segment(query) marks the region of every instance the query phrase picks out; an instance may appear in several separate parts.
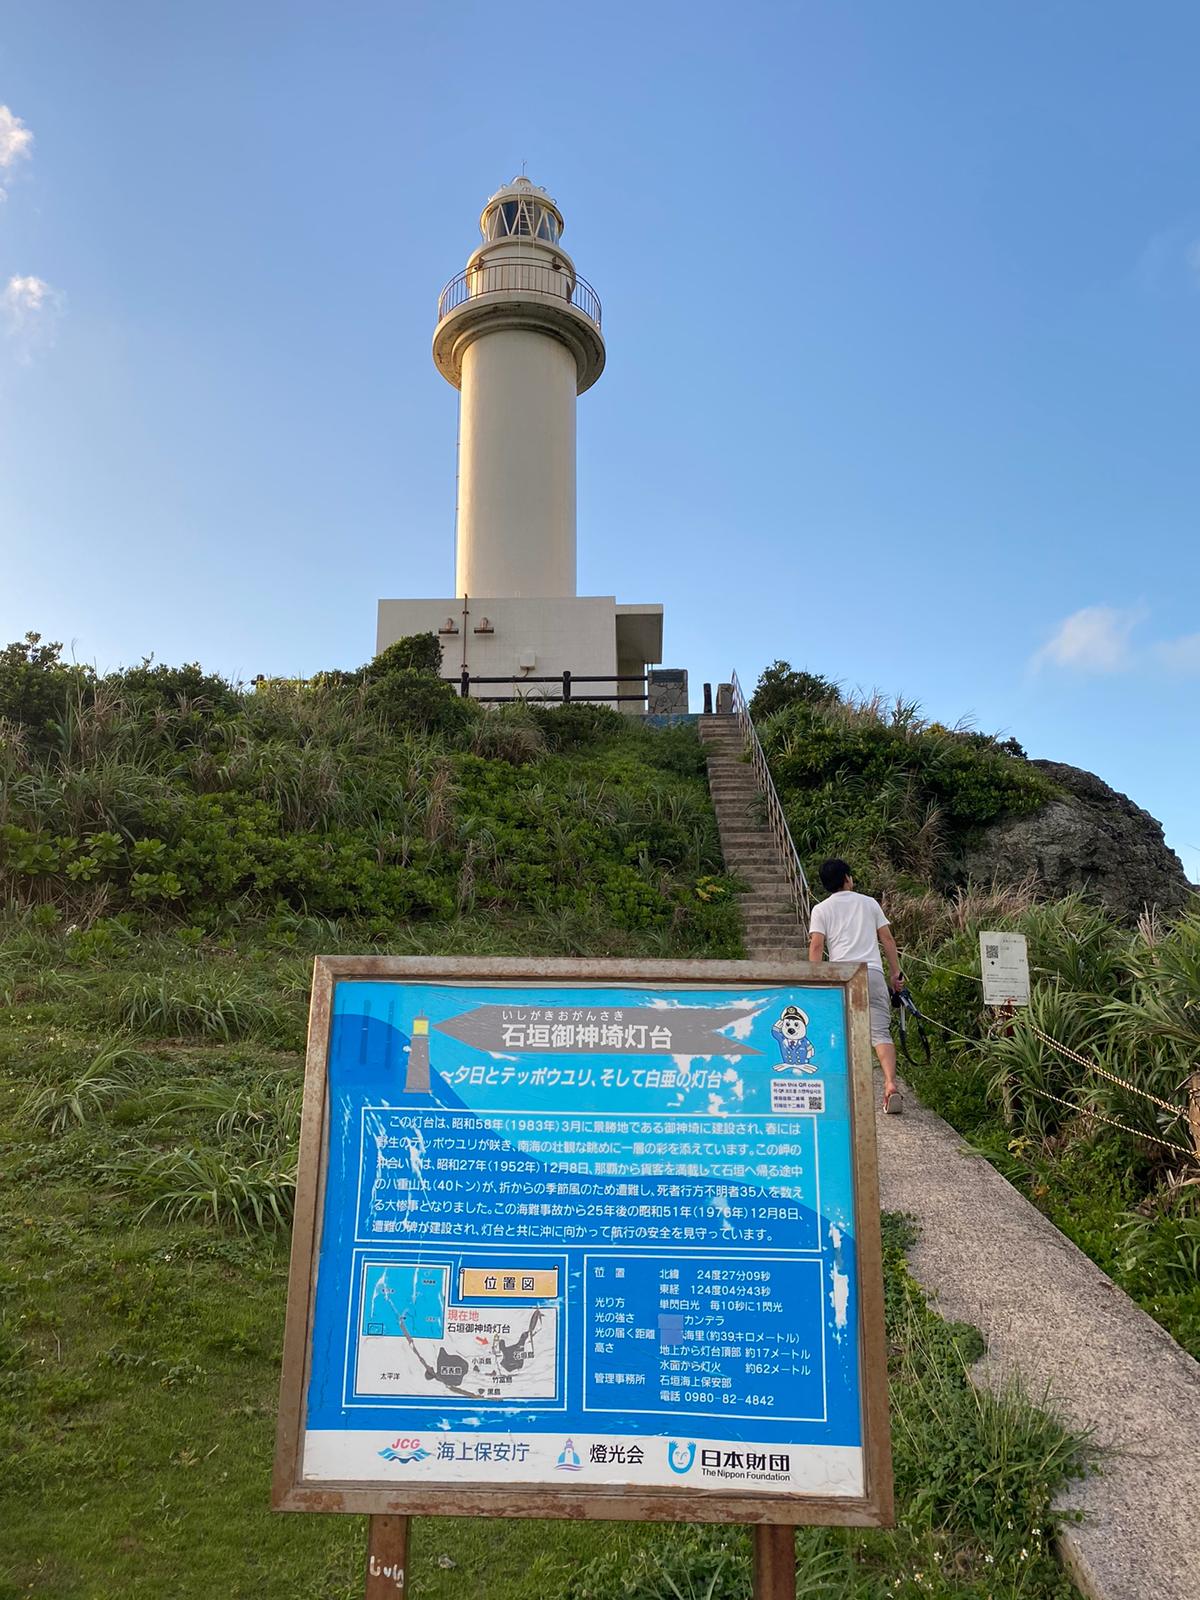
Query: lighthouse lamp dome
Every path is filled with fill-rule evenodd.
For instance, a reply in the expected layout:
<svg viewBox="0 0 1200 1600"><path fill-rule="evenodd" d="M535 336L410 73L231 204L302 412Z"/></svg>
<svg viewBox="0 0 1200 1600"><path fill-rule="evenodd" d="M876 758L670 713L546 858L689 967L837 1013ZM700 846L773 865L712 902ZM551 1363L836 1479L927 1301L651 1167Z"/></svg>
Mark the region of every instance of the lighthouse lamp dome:
<svg viewBox="0 0 1200 1600"><path fill-rule="evenodd" d="M519 176L491 196L480 217L480 229L484 243L494 243L510 238L537 240L544 244L557 245L563 229L563 217L556 204L543 188L535 187L527 177Z"/></svg>

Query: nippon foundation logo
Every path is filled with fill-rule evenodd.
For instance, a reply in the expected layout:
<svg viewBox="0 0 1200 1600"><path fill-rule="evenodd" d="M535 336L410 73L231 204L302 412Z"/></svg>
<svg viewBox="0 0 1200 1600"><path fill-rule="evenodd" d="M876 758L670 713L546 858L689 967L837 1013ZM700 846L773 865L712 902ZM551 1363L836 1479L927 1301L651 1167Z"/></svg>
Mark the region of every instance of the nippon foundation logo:
<svg viewBox="0 0 1200 1600"><path fill-rule="evenodd" d="M406 1465L419 1462L429 1458L431 1452L421 1446L420 1438L406 1438L400 1437L392 1444L379 1451L378 1454L387 1461Z"/></svg>
<svg viewBox="0 0 1200 1600"><path fill-rule="evenodd" d="M791 1478L790 1454L786 1451L771 1452L740 1448L710 1447L699 1451L699 1468L701 1477L725 1482L788 1483Z"/></svg>
<svg viewBox="0 0 1200 1600"><path fill-rule="evenodd" d="M677 1474L684 1475L690 1471L695 1461L697 1446L694 1441L690 1441L685 1444L671 1440L668 1446L667 1458L670 1469Z"/></svg>

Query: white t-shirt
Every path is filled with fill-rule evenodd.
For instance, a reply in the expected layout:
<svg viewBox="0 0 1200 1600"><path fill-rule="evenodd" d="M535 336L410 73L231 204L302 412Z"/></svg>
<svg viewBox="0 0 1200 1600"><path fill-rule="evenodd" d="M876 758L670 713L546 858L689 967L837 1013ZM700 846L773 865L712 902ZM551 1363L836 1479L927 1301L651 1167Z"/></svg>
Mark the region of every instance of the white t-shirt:
<svg viewBox="0 0 1200 1600"><path fill-rule="evenodd" d="M831 961L852 963L863 962L869 967L884 971L878 941L878 930L888 925L888 920L876 900L852 890L840 890L812 908L809 931L825 935L827 955Z"/></svg>

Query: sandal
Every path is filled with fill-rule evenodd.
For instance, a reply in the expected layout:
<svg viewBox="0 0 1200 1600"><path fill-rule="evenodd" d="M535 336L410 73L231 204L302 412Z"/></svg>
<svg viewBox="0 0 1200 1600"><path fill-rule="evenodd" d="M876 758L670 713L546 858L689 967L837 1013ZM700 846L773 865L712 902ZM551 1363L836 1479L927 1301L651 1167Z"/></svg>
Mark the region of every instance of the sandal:
<svg viewBox="0 0 1200 1600"><path fill-rule="evenodd" d="M883 1104L884 1115L898 1115L903 1113L903 1104L901 1096L898 1090L893 1090L884 1095Z"/></svg>

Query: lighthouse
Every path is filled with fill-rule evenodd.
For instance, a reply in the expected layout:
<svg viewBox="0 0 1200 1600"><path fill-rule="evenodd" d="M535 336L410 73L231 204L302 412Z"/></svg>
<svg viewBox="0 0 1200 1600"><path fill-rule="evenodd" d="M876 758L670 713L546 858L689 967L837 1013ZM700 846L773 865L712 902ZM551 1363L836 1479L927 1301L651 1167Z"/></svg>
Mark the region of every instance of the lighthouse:
<svg viewBox="0 0 1200 1600"><path fill-rule="evenodd" d="M606 362L599 299L562 247L563 218L552 198L521 176L489 198L479 221L483 242L443 292L433 342L434 361L441 374L460 391L456 536L457 593L475 597L575 597L576 589L576 398L596 382Z"/></svg>
<svg viewBox="0 0 1200 1600"><path fill-rule="evenodd" d="M615 595L577 595L576 508L576 418L578 398L594 385L604 370L606 355L600 298L563 247L564 217L555 199L522 175L490 196L479 217L480 242L440 294L431 350L437 371L460 393L453 596L424 600L380 600L376 649L412 633L433 631L441 641L443 674L465 682L478 677L504 678L503 685L478 687L479 696L557 698L554 682L564 674L598 681L578 687L574 699L611 699L623 710L644 710L655 702L636 681L662 660L662 605L617 603ZM680 677L662 673L665 695L679 708Z"/></svg>

